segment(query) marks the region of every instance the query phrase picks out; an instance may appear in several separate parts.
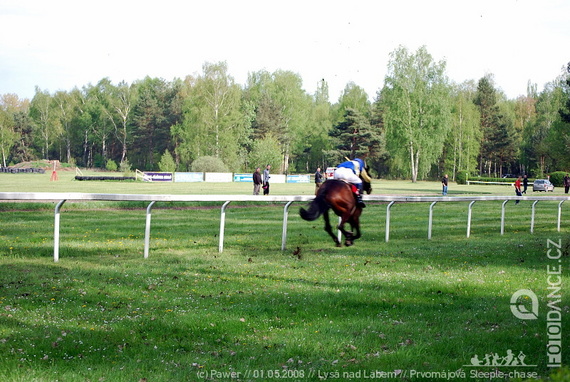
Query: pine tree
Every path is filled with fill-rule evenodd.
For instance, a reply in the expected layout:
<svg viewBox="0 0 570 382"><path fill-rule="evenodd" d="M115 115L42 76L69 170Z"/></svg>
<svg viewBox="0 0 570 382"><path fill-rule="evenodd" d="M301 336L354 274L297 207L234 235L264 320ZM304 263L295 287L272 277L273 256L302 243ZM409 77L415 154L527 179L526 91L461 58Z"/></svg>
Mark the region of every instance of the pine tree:
<svg viewBox="0 0 570 382"><path fill-rule="evenodd" d="M381 142L381 137L371 126L367 118L354 109L348 107L345 111L343 120L333 127L328 135L336 140L336 145L335 150L328 151L328 155L331 160L342 161L345 159L364 158L368 157L374 150L378 148Z"/></svg>
<svg viewBox="0 0 570 382"><path fill-rule="evenodd" d="M481 146L481 150L479 160L479 168L481 174L486 170L489 176L491 171L494 153L494 140L493 135L497 127L498 117L498 107L496 104L496 92L493 86L491 76L485 76L479 80L476 96L474 102L479 108L480 116L480 123L482 135Z"/></svg>

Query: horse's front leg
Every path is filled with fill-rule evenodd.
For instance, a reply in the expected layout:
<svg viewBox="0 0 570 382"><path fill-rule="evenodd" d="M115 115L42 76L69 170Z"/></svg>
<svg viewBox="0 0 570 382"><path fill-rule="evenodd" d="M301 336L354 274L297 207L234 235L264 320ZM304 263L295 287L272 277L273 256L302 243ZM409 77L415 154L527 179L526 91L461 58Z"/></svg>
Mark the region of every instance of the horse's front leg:
<svg viewBox="0 0 570 382"><path fill-rule="evenodd" d="M349 231L347 231L344 227L346 222L350 220L350 213L346 213L341 215L341 220L339 226L338 224L338 228L345 237L345 244L346 246L350 246L352 245L354 240L353 236L353 232Z"/></svg>
<svg viewBox="0 0 570 382"><path fill-rule="evenodd" d="M360 222L358 221L358 217L354 217L354 216L350 219L349 223L353 233L355 233L351 240L355 240L358 239L362 236L360 232Z"/></svg>
<svg viewBox="0 0 570 382"><path fill-rule="evenodd" d="M361 237L361 233L359 224L357 223L352 222L350 223L353 231L353 235L351 238L351 244L353 244L353 242Z"/></svg>
<svg viewBox="0 0 570 382"><path fill-rule="evenodd" d="M349 222L354 233L355 231L356 233L352 239L355 240L361 237L361 233L359 221L359 217L362 211L363 210L359 209L351 216Z"/></svg>
<svg viewBox="0 0 570 382"><path fill-rule="evenodd" d="M328 209L323 213L323 217L325 222L325 230L333 239L337 247L340 247L341 245L336 235L333 233L331 224L330 223L329 211Z"/></svg>

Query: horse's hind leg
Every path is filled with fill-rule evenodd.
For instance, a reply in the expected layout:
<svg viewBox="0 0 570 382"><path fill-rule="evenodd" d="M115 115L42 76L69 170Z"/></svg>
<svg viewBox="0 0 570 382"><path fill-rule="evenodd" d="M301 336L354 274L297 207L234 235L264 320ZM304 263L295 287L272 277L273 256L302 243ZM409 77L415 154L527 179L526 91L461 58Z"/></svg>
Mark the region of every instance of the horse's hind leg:
<svg viewBox="0 0 570 382"><path fill-rule="evenodd" d="M323 217L325 222L325 230L333 239L337 247L340 247L341 245L336 235L333 233L331 224L330 223L329 211L327 210L323 213Z"/></svg>

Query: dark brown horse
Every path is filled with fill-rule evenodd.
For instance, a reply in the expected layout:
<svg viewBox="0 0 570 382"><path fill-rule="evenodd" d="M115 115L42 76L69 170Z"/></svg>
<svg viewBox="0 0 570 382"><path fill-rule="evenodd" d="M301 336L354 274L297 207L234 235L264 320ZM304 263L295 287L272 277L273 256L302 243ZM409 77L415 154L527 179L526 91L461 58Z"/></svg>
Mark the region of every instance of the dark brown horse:
<svg viewBox="0 0 570 382"><path fill-rule="evenodd" d="M300 215L304 220L313 221L323 214L325 225L324 229L333 239L338 247L342 246L337 237L333 232L330 222L329 213L329 209L332 209L337 216L342 218L337 228L341 231L345 238L345 246L351 246L355 240L361 237L359 218L362 212L362 208L357 205L352 189L353 186L341 180L326 180L320 188L315 198L309 205L307 210L300 208ZM372 190L370 184L363 180L363 188L369 195ZM348 222L351 226L352 231L345 230L344 225Z"/></svg>

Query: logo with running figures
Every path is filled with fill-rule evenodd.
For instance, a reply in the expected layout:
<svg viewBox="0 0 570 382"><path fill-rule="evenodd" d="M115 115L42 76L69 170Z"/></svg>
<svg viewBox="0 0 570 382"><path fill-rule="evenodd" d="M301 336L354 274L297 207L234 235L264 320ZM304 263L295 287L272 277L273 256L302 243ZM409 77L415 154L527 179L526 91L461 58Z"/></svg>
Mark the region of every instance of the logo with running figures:
<svg viewBox="0 0 570 382"><path fill-rule="evenodd" d="M535 367L538 365L530 365L525 362L526 356L521 350L517 356L511 349L507 350L507 351L505 356L501 356L497 353L490 353L486 354L481 359L476 353L471 359L471 364L462 366L469 367L492 367L496 366L511 367Z"/></svg>

